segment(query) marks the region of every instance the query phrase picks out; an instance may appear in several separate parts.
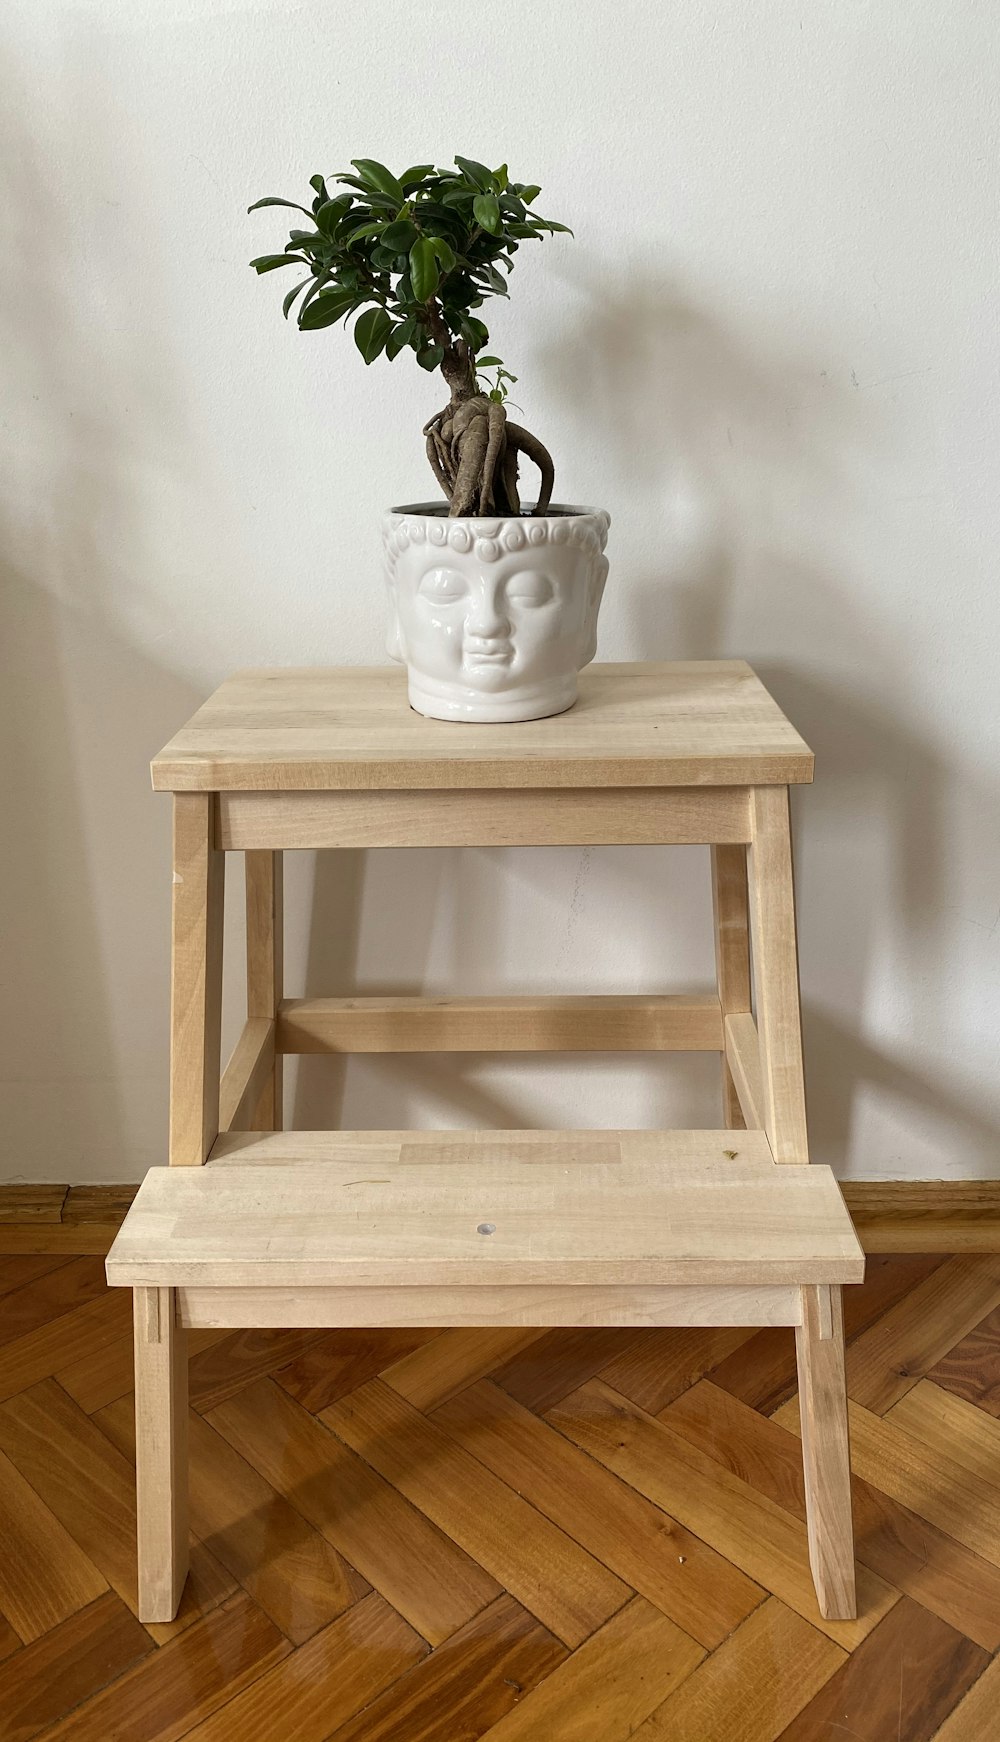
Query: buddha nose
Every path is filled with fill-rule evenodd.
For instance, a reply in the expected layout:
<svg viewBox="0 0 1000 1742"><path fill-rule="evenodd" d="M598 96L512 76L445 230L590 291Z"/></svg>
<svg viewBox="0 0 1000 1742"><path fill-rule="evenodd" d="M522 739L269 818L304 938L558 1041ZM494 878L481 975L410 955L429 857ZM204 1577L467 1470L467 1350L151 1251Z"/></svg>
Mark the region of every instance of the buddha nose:
<svg viewBox="0 0 1000 1742"><path fill-rule="evenodd" d="M510 631L510 624L501 607L497 588L487 586L477 591L467 627L467 633L477 639L488 640L506 637Z"/></svg>

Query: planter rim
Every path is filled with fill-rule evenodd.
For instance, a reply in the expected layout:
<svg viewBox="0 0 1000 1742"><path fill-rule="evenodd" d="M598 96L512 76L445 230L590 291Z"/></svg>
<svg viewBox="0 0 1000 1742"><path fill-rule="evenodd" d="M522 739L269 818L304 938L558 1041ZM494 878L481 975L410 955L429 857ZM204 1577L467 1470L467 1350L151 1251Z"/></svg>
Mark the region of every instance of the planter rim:
<svg viewBox="0 0 1000 1742"><path fill-rule="evenodd" d="M610 516L606 510L590 506L573 504L551 503L544 514L534 515L531 504L525 504L520 515L496 513L454 516L453 524L482 524L501 521L539 521L586 517L601 518L610 523ZM429 502L416 502L393 506L384 512L391 516L420 516L428 518L449 518L447 500L438 500Z"/></svg>

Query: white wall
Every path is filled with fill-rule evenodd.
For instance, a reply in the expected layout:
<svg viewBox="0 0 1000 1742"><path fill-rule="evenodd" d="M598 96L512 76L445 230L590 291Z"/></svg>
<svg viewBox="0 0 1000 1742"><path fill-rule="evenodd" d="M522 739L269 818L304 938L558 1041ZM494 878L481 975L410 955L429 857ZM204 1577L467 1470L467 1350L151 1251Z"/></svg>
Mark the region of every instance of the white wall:
<svg viewBox="0 0 1000 1742"><path fill-rule="evenodd" d="M0 16L0 328L7 466L0 492L4 745L2 1173L7 1179L131 1180L164 1155L170 806L149 792L146 761L225 672L245 664L382 661L379 512L429 490L419 430L442 394L408 359L367 370L341 333L302 335L280 321L278 280L255 280L245 261L282 241L281 213L244 215L251 198L305 189L308 175L371 154L396 165L465 152L544 184L540 207L577 233L523 252L493 339L517 374L525 418L555 451L560 496L608 506L614 518L600 651L604 658L749 656L817 752L817 785L797 795L803 989L815 1155L856 1176L972 1176L997 1172L1000 888L997 524L997 24L991 0L742 0L471 7L446 0L356 6L233 0L7 0ZM710 918L699 852L568 851L349 856L291 867L290 989L659 989L708 983ZM715 1060L403 1060L305 1070L294 1101L297 1123L404 1124L714 1123Z"/></svg>

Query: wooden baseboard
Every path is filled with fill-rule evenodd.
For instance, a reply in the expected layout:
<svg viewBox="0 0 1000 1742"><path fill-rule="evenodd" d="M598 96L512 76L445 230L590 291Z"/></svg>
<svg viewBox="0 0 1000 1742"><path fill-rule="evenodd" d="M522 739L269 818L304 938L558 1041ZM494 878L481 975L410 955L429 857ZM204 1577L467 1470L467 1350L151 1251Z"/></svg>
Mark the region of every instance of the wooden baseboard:
<svg viewBox="0 0 1000 1742"><path fill-rule="evenodd" d="M842 1183L844 1196L865 1250L872 1253L1000 1253L1000 1181L928 1181L883 1182L851 1181ZM68 1256L106 1253L138 1187L134 1186L0 1185L0 1254L55 1253Z"/></svg>

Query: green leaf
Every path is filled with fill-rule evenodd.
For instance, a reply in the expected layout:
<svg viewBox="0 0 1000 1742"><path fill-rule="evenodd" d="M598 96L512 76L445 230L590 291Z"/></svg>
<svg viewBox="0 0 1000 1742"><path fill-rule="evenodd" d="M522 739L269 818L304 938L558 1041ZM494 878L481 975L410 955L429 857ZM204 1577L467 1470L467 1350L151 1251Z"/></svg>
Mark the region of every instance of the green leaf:
<svg viewBox="0 0 1000 1742"><path fill-rule="evenodd" d="M432 173L435 165L429 164L411 166L398 178L404 192L408 193L428 175Z"/></svg>
<svg viewBox="0 0 1000 1742"><path fill-rule="evenodd" d="M352 163L368 186L376 189L380 192L392 196L401 206L405 200L403 189L396 177L383 165L376 160L366 159L354 159Z"/></svg>
<svg viewBox="0 0 1000 1742"><path fill-rule="evenodd" d="M314 330L331 325L348 313L355 304L357 299L355 293L338 288L322 292L299 311L298 324L301 330Z"/></svg>
<svg viewBox="0 0 1000 1742"><path fill-rule="evenodd" d="M285 297L283 301L282 308L283 315L287 319L291 308L294 302L299 295L308 285L312 283L312 279L305 279L292 289Z"/></svg>
<svg viewBox="0 0 1000 1742"><path fill-rule="evenodd" d="M265 207L284 207L301 211L307 216L311 218L312 214L308 209L296 203L278 197L268 196L255 202L247 208L248 214Z"/></svg>
<svg viewBox="0 0 1000 1742"><path fill-rule="evenodd" d="M317 173L313 175L309 178L309 184L321 198L322 202L326 202L329 196L328 195L325 181L322 175Z"/></svg>
<svg viewBox="0 0 1000 1742"><path fill-rule="evenodd" d="M275 255L267 255L256 258L249 263L259 275L269 272L288 264L310 264L303 256L283 253Z"/></svg>
<svg viewBox="0 0 1000 1742"><path fill-rule="evenodd" d="M473 317L466 316L463 323L474 349L478 349L488 343L489 333L484 323Z"/></svg>
<svg viewBox="0 0 1000 1742"><path fill-rule="evenodd" d="M381 236L384 228L382 221L374 221L360 226L352 230L344 239L345 246L351 247L357 241L376 236Z"/></svg>
<svg viewBox="0 0 1000 1742"><path fill-rule="evenodd" d="M508 166L504 162L493 174L493 183L502 191L508 186Z"/></svg>
<svg viewBox="0 0 1000 1742"><path fill-rule="evenodd" d="M430 345L417 352L417 360L421 367L429 372L436 370L442 362L444 354L443 347L436 345Z"/></svg>
<svg viewBox="0 0 1000 1742"><path fill-rule="evenodd" d="M496 196L491 193L484 193L476 196L473 203L473 210L476 221L485 230L492 234L497 234L500 230L500 210Z"/></svg>
<svg viewBox="0 0 1000 1742"><path fill-rule="evenodd" d="M412 316L394 327L386 343L386 354L390 360L395 358L401 350L411 342L418 328L418 323Z"/></svg>
<svg viewBox="0 0 1000 1742"><path fill-rule="evenodd" d="M456 156L454 160L468 180L483 191L490 189L493 183L493 177L488 168L479 162Z"/></svg>
<svg viewBox="0 0 1000 1742"><path fill-rule="evenodd" d="M351 204L351 196L340 196L331 200L327 200L318 207L314 215L314 220L318 230L328 237L333 238L337 225L349 209Z"/></svg>
<svg viewBox="0 0 1000 1742"><path fill-rule="evenodd" d="M385 347L392 328L392 321L386 310L381 307L369 308L360 316L355 324L354 333L355 341L367 365L371 364Z"/></svg>
<svg viewBox="0 0 1000 1742"><path fill-rule="evenodd" d="M444 238L435 236L427 238L444 273L451 271L456 265L457 257L453 248Z"/></svg>
<svg viewBox="0 0 1000 1742"><path fill-rule="evenodd" d="M424 304L436 291L440 276L435 251L429 238L420 237L413 245L409 253L410 275L414 295L417 301Z"/></svg>
<svg viewBox="0 0 1000 1742"><path fill-rule="evenodd" d="M417 227L411 220L403 218L395 221L387 225L382 232L381 241L383 246L397 253L407 253L419 235Z"/></svg>
<svg viewBox="0 0 1000 1742"><path fill-rule="evenodd" d="M541 191L541 187L537 185L527 185L523 186L516 186L514 190L526 204L531 204Z"/></svg>
<svg viewBox="0 0 1000 1742"><path fill-rule="evenodd" d="M498 366L502 364L502 359L496 356L491 355L483 357L476 357L476 367L481 368L491 366Z"/></svg>
<svg viewBox="0 0 1000 1742"><path fill-rule="evenodd" d="M570 227L563 224L548 219L536 218L536 222L544 228L554 233L558 232L563 233L574 234Z"/></svg>

